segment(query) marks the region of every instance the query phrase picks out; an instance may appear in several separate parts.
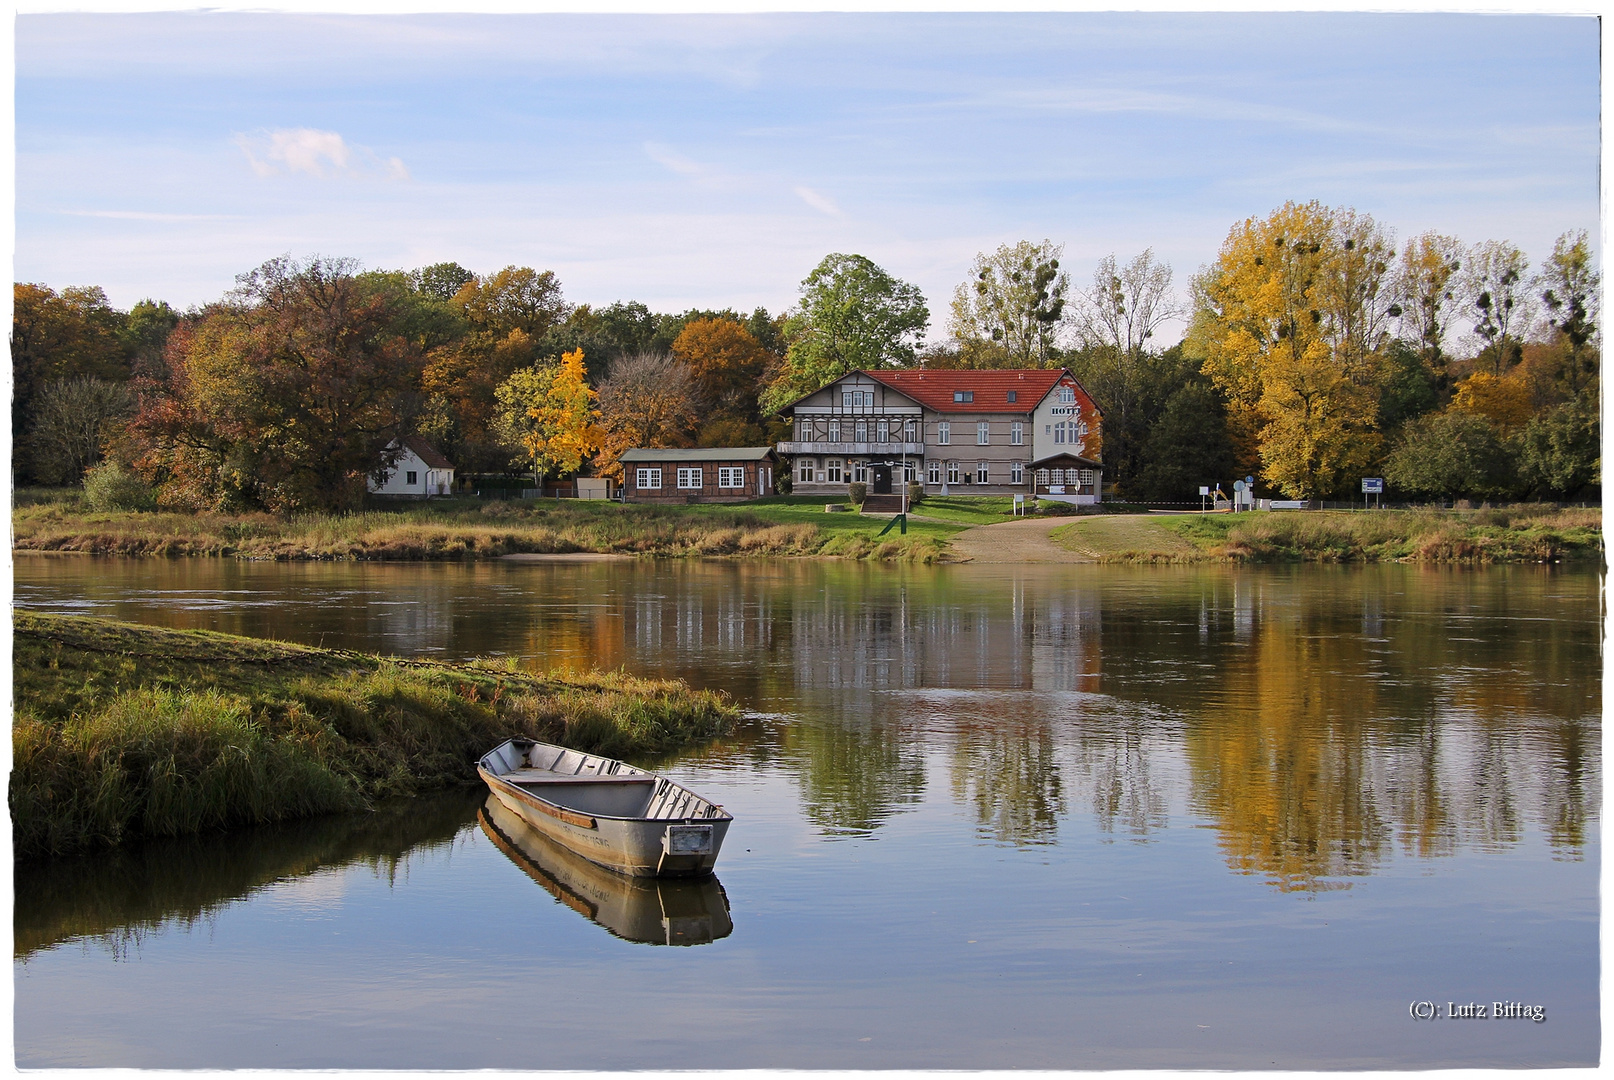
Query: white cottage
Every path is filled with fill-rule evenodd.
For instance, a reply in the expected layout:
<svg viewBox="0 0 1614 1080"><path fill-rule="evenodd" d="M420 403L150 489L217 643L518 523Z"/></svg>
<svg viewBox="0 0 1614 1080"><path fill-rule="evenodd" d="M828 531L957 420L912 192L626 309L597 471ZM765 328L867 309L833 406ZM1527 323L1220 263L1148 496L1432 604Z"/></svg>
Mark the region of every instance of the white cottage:
<svg viewBox="0 0 1614 1080"><path fill-rule="evenodd" d="M389 444L389 450L396 449L401 450L392 469L383 476L382 482L378 484L373 475L368 481L368 490L373 494L384 496L423 498L449 494L453 491L454 465L426 440L418 436L410 435Z"/></svg>

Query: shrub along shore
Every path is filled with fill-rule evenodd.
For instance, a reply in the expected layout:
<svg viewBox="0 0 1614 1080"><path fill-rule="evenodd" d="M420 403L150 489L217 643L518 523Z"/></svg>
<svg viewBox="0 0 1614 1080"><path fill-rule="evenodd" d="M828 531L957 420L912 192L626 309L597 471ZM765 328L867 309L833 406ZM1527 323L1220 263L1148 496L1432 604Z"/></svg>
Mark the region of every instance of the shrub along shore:
<svg viewBox="0 0 1614 1080"><path fill-rule="evenodd" d="M717 736L737 720L737 710L717 693L616 673L538 675L496 664L413 661L198 631L177 631L99 619L16 611L14 615L14 763L9 795L17 859L113 845L138 836L168 836L366 808L382 796L410 795L476 781L474 759L507 738L520 735L616 757L641 757Z"/></svg>
<svg viewBox="0 0 1614 1080"><path fill-rule="evenodd" d="M824 499L777 497L741 505L648 506L574 500L528 501L443 500L349 514L296 514L129 511L88 511L70 490L20 491L11 514L15 550L127 555L217 556L272 560L462 560L528 553L607 553L649 557L732 556L782 556L896 560L932 563L944 557L946 538L965 526L946 521L911 522L907 534L878 535L887 519L849 513L825 514Z"/></svg>
<svg viewBox="0 0 1614 1080"><path fill-rule="evenodd" d="M1549 504L1522 504L1508 507L1459 510L1252 512L1207 514L1155 515L1144 518L1091 518L1053 531L1054 542L1105 563L1274 562L1377 562L1394 561L1463 564L1578 561L1602 561L1604 554L1600 508L1559 508Z"/></svg>

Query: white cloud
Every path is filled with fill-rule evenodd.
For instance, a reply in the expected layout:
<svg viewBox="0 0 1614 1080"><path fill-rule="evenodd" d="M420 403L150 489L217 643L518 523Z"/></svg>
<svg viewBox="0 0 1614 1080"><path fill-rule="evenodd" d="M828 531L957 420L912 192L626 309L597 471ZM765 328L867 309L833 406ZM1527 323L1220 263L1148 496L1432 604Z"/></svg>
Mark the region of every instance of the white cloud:
<svg viewBox="0 0 1614 1080"><path fill-rule="evenodd" d="M642 145L645 152L650 158L671 171L680 175L695 177L703 175L707 171L704 167L663 144L655 142L647 142Z"/></svg>
<svg viewBox="0 0 1614 1080"><path fill-rule="evenodd" d="M843 212L834 201L822 194L804 186L797 186L792 190L808 205L824 214L834 217L843 217Z"/></svg>
<svg viewBox="0 0 1614 1080"><path fill-rule="evenodd" d="M308 128L274 129L254 135L237 134L232 141L242 150L254 172L263 178L283 173L301 173L321 179L338 176L354 177L381 176L390 179L408 180L411 176L401 159L394 157L383 160L370 148L349 144L339 133Z"/></svg>

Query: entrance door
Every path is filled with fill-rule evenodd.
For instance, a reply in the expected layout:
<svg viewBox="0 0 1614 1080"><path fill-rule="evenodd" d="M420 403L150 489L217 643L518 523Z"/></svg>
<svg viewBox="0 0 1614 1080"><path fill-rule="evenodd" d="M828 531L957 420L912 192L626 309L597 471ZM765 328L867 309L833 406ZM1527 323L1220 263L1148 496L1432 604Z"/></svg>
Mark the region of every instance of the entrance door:
<svg viewBox="0 0 1614 1080"><path fill-rule="evenodd" d="M888 464L871 464L870 468L871 476L871 492L875 494L892 494L892 467Z"/></svg>

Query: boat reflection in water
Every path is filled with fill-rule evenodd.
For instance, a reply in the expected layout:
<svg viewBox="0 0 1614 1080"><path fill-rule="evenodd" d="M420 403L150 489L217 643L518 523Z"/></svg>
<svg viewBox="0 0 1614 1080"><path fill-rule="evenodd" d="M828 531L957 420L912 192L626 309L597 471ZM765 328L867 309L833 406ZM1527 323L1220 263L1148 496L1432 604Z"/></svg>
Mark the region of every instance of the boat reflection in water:
<svg viewBox="0 0 1614 1080"><path fill-rule="evenodd" d="M699 879L633 878L600 867L541 835L490 795L479 812L479 824L495 846L557 899L624 940L655 945L700 945L729 936L733 928L726 895L715 875Z"/></svg>

